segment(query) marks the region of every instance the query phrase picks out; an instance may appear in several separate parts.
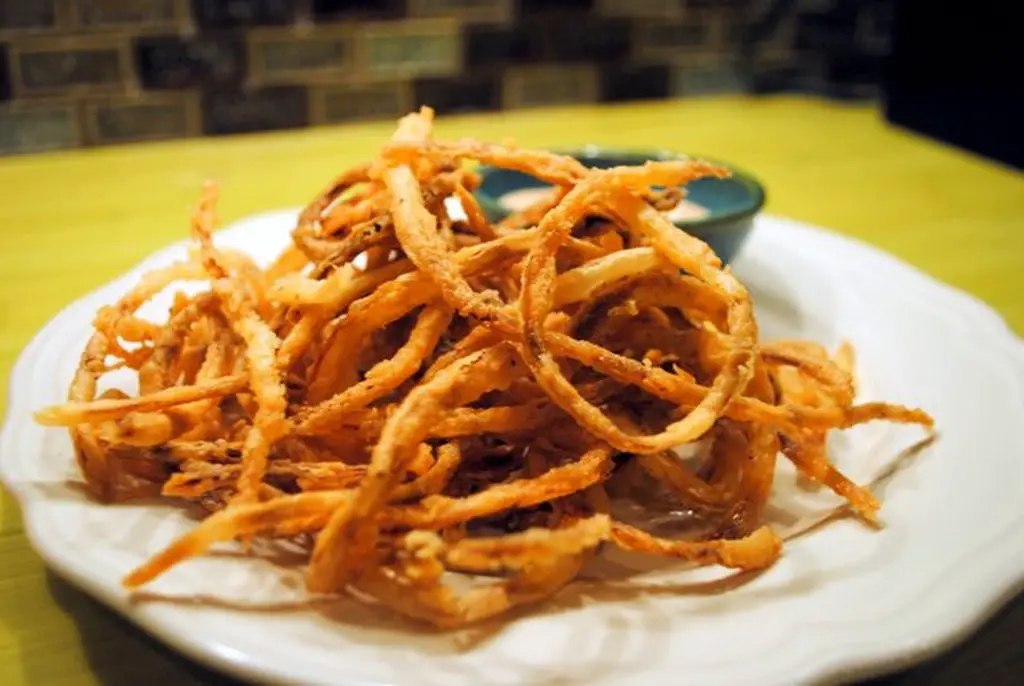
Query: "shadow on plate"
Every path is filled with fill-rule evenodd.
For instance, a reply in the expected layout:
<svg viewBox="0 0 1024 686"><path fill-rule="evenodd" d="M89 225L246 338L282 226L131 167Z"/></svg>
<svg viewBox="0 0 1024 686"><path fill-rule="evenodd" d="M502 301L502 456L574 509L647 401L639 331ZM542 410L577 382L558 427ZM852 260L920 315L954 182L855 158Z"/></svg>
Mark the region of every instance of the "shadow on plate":
<svg viewBox="0 0 1024 686"><path fill-rule="evenodd" d="M700 596L709 599L702 611L730 610L735 606L777 601L782 597L805 593L823 579L811 570L784 584L765 584L737 596L730 592L760 578L760 573L727 573L709 580L663 581L634 578L638 572L620 566L619 573L577 582L543 605L523 609L501 619L458 631L441 633L378 608L347 600L302 601L283 603L266 603L202 596L175 597L148 592L136 594L136 601L150 603L200 604L242 613L311 610L331 624L341 624L359 631L347 632L347 640L371 645L383 641L393 641L396 635L404 636L409 645L408 653L389 656L389 664L396 674L418 674L429 681L418 656L426 652L436 657L451 658L445 670L457 669L461 679L486 682L487 674L474 672L483 668L472 660L457 660L459 655L469 653L513 626L517 618L530 615L556 617L595 602L628 605L631 601L649 600L641 617L628 612L616 613L613 604L602 627L591 635L577 635L571 639L580 643L578 655L592 654L601 656L589 674L587 661L576 660L564 666L533 666L514 657L517 662L506 671L523 675L525 680L533 684L560 683L571 674L574 681L595 681L613 669L627 674L659 660L667 649L674 622L692 620L667 607L659 612L658 597ZM879 492L932 441L927 439L903 451L871 485ZM629 633L640 633L646 637L641 643L620 640ZM488 668L504 674L502 667L488 662ZM808 530L818 527L811 521ZM234 556L233 550L222 554Z"/></svg>
<svg viewBox="0 0 1024 686"><path fill-rule="evenodd" d="M681 583L647 583L642 581L582 582L573 585L541 607L526 608L502 620L443 635L375 608L344 600L276 606L257 603L245 606L216 598L177 598L141 592L138 602L202 603L240 612L291 611L297 609L313 609L328 621L360 626L359 639L369 642L396 631L410 636L409 673L416 673L418 647L441 648L453 657L474 650L516 621L517 617L530 614L555 615L571 611L594 601L626 601L644 597L690 595L729 598L731 591L758 579L759 573L736 573L712 580ZM101 684L170 684L189 683L231 685L243 683L208 670L168 649L92 598L48 571L45 579L50 596L75 623L94 679ZM865 682L871 686L915 686L919 684L961 684L977 679L990 684L1016 683L1024 662L1017 638L1024 629L1024 597L1019 597L960 648L903 672ZM613 655L627 648L608 639L599 648L603 666L592 675L583 674L578 664L571 669L574 679L596 680L607 673L608 664L622 664L624 669L638 666L636 661L655 659L653 654L668 648L648 640L641 654ZM764 588L744 595L744 602L770 601L781 595L806 592L806 583L798 581L781 587ZM909 449L873 484L879 491L928 443L927 439ZM673 617L645 613L645 629L648 636L666 635L670 631ZM565 676L556 669L537 674L530 682L541 684L561 683ZM32 673L33 664L25 661L25 683L42 683L46 675ZM599 634L612 639L618 631L603 631Z"/></svg>
<svg viewBox="0 0 1024 686"><path fill-rule="evenodd" d="M116 613L48 570L46 574L46 584L51 597L61 609L76 625L83 650L96 683L113 686L133 686L144 683L148 686L180 684L208 684L212 686L241 686L241 682L211 671L183 657L152 638ZM44 683L47 677L33 674L26 668L23 684Z"/></svg>
<svg viewBox="0 0 1024 686"><path fill-rule="evenodd" d="M47 572L47 586L52 598L77 625L81 640L93 677L97 683L113 686L179 684L200 684L214 686L242 686L241 682L208 670L165 647L104 606L51 572ZM860 682L864 686L957 686L975 681L996 686L1016 684L1024 666L1019 637L1024 629L1024 596L1020 596L989 621L980 632L953 651L913 668L892 675ZM43 683L43 676L33 674L27 662L23 675L25 684Z"/></svg>

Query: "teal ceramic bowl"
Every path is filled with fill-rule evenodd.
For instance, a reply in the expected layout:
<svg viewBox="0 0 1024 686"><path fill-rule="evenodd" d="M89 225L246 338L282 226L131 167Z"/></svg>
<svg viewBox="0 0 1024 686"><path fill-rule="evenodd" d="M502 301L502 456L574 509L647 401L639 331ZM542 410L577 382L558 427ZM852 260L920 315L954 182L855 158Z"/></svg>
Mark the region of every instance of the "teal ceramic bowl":
<svg viewBox="0 0 1024 686"><path fill-rule="evenodd" d="M763 206L766 198L763 186L753 177L729 164L701 157L729 169L733 175L727 179L708 178L695 181L687 185L687 197L683 204L668 215L675 225L708 244L725 264L735 258L753 227L753 219ZM532 198L546 187L545 183L521 172L488 166L480 168L481 184L476 193L479 204L491 222L500 221L519 206L527 205ZM591 168L606 168L621 165L639 165L650 160L686 159L685 155L662 151L618 150L589 146L580 149L555 151L574 157Z"/></svg>

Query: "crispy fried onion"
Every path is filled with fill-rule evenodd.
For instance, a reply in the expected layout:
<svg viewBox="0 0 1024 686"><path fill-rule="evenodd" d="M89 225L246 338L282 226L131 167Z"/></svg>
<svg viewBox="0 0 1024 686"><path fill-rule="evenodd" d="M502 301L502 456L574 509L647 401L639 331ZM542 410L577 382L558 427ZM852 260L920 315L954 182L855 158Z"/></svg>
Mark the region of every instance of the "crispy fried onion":
<svg viewBox="0 0 1024 686"><path fill-rule="evenodd" d="M190 227L196 246L186 261L149 272L120 300L99 310L65 403L38 411L37 422L69 428L85 484L96 498L111 502L158 495L197 503L211 512L206 519L124 578L134 588L223 541L283 538L308 544L308 588L315 593L349 593L441 627L463 626L549 597L574 579L588 558L610 545L631 553L747 570L769 567L781 552L781 542L764 520L778 457L789 460L810 481L835 491L866 521L878 523L879 500L829 461L828 433L877 419L931 427L932 419L921 410L880 402L858 403L851 345L832 351L809 340L760 341L749 292L703 242L672 225L665 216L690 181L728 173L709 163L681 159L594 171L565 156L473 141L434 141L432 112L425 109L405 117L379 158L341 173L302 210L289 247L264 270L244 255L215 245L216 188L206 185ZM489 223L473 195L477 180L466 160L522 171L552 185L550 194L500 223ZM684 538L666 538L618 516L620 500L642 510L665 498L697 519ZM185 280L209 285L195 295L174 294L165 322L148 321L137 314L142 306ZM100 389L104 376L119 368L137 373L139 393ZM467 218L455 222L444 205L449 196L462 202ZM698 456L684 462L675 451L685 446Z"/></svg>

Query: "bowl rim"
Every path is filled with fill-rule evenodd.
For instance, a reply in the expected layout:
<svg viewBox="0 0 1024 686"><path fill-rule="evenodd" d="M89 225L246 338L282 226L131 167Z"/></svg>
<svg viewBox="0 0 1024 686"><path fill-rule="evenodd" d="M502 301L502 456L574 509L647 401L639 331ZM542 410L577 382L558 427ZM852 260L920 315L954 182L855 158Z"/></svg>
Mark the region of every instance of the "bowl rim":
<svg viewBox="0 0 1024 686"><path fill-rule="evenodd" d="M767 194L763 184L750 173L735 165L707 156L684 153L661 148L620 148L588 144L577 147L561 147L547 148L549 152L573 157L582 160L600 158L618 158L627 161L634 159L641 163L650 160L672 160L699 159L729 169L732 178L738 182L749 192L752 202L749 207L710 214L706 217L672 222L677 226L716 226L754 216L762 210L767 200ZM481 177L481 184L474 193L481 204L504 215L511 213L500 205L499 198L483 190L483 184L488 175L499 170L528 175L524 172L492 165L480 165L477 170Z"/></svg>

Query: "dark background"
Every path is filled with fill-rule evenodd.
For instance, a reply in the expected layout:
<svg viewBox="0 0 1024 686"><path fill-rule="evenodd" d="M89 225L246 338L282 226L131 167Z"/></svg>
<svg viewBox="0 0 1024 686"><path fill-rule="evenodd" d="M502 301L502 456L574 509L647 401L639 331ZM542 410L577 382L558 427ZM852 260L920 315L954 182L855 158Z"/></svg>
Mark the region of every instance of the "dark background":
<svg viewBox="0 0 1024 686"><path fill-rule="evenodd" d="M0 0L0 152L8 153L154 139L280 129L375 117L394 117L419 104L430 104L442 113L585 102L605 102L733 92L773 93L794 91L843 98L876 98L895 11L891 0L245 0Z"/></svg>
<svg viewBox="0 0 1024 686"><path fill-rule="evenodd" d="M284 129L373 118L393 118L423 103L443 113L732 93L767 94L793 92L843 99L882 99L886 116L892 121L1020 168L1024 163L1024 140L1018 130L1024 111L1019 71L1024 65L1012 0L976 0L970 3L939 0L341 0L0 0L0 154L184 137Z"/></svg>

